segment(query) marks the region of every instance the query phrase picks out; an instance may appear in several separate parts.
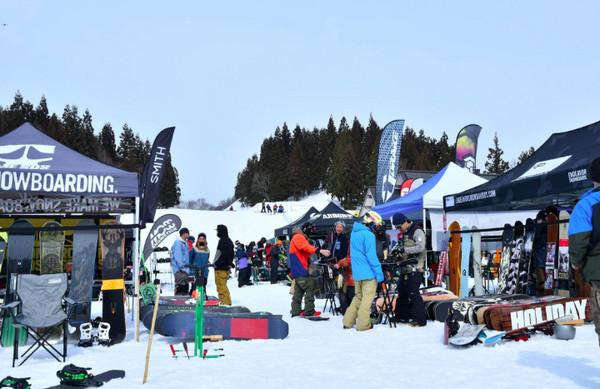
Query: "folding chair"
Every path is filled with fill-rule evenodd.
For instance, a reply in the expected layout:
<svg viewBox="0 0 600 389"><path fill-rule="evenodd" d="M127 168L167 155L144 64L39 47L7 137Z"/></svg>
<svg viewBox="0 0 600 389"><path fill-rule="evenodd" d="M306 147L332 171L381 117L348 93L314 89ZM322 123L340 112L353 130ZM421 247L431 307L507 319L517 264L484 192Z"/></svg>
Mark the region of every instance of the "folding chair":
<svg viewBox="0 0 600 389"><path fill-rule="evenodd" d="M17 359L24 358L19 365L20 366L39 349L43 348L58 361L65 362L67 351L67 330L68 314L75 301L64 296L67 289L67 273L62 273L44 275L24 274L13 275L16 279L16 291L19 299L9 304L0 306L0 309L7 309L13 317L16 330L13 352L13 368ZM18 331L26 331L34 342L19 358ZM63 347L61 352L47 341L61 326L63 331ZM63 305L63 300L67 302L66 306Z"/></svg>

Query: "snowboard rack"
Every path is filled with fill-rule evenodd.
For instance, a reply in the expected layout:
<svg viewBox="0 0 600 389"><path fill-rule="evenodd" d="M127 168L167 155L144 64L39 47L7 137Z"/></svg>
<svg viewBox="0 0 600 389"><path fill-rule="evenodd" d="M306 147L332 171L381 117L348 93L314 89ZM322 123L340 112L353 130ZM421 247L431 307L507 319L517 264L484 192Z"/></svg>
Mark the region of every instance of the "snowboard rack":
<svg viewBox="0 0 600 389"><path fill-rule="evenodd" d="M61 370L57 371L56 375L60 380L61 385L66 385L78 387L86 387L93 386L97 387L102 385L103 383L95 379L94 378L93 374L87 372L92 368L87 368L79 367L73 364L69 364L64 366Z"/></svg>
<svg viewBox="0 0 600 389"><path fill-rule="evenodd" d="M9 387L15 389L29 389L31 386L27 380L31 378L32 377L21 378L17 378L9 376L7 376L7 377L1 380L0 383L0 388L7 388Z"/></svg>
<svg viewBox="0 0 600 389"><path fill-rule="evenodd" d="M105 322L99 321L99 318L97 318L92 322L80 324L80 339L77 346L84 347L88 347L92 346L95 341L100 345L110 347L113 343L111 339L109 338L110 324Z"/></svg>

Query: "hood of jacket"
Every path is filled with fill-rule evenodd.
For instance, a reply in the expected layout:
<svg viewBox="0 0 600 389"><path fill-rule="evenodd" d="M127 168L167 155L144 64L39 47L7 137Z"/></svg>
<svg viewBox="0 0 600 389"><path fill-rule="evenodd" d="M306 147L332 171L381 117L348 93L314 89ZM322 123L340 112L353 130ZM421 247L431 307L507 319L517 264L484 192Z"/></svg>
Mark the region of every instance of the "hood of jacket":
<svg viewBox="0 0 600 389"><path fill-rule="evenodd" d="M221 238L226 237L228 237L228 230L226 226L224 225L218 225L217 228L217 237Z"/></svg>

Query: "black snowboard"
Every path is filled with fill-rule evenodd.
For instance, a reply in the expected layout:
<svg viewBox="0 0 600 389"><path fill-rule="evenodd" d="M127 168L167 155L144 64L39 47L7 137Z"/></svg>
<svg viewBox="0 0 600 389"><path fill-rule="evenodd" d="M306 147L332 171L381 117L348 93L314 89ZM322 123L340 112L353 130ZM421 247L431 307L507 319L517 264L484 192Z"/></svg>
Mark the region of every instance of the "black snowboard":
<svg viewBox="0 0 600 389"><path fill-rule="evenodd" d="M103 278L102 289L102 320L110 325L109 337L114 344L120 343L125 339L126 331L124 300L124 257L125 231L121 228L116 229L105 229L101 230L102 264L102 274ZM105 226L116 225L120 225L121 223L112 219L104 223Z"/></svg>
<svg viewBox="0 0 600 389"><path fill-rule="evenodd" d="M517 289L517 284L519 276L519 265L521 260L524 236L524 227L522 222L517 221L514 227L514 231L511 256L509 270L507 275L506 290L502 293L515 294Z"/></svg>
<svg viewBox="0 0 600 389"><path fill-rule="evenodd" d="M526 219L524 238L522 249L522 253L519 265L519 274L517 286L517 293L527 294L528 290L528 285L529 271L532 254L532 250L535 231L535 222L530 218Z"/></svg>
<svg viewBox="0 0 600 389"><path fill-rule="evenodd" d="M32 230L28 232L22 229L33 229L33 225L28 221L24 219L18 219L12 225L9 232L8 239L7 281L7 285L4 303L7 304L17 299L16 290L16 277L12 277L13 274L27 274L31 272L31 268L35 236L35 232ZM16 329L12 326L13 320L9 313L5 311L0 342L5 347L12 347ZM27 335L25 330L19 330L19 346L25 345Z"/></svg>
<svg viewBox="0 0 600 389"><path fill-rule="evenodd" d="M69 340L76 343L80 337L80 325L91 321L91 312L92 290L98 243L98 232L95 230L75 230L73 236L73 249L71 279L69 297L76 302L71 318L69 320L69 325L75 327L75 331L69 334ZM82 220L76 226L95 226L94 222L90 220Z"/></svg>

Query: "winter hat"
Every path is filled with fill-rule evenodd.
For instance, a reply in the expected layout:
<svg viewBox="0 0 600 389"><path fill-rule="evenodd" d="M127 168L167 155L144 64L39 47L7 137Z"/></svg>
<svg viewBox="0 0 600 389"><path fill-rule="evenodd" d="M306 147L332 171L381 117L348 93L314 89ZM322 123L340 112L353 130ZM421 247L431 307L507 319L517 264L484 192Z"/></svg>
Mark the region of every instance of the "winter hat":
<svg viewBox="0 0 600 389"><path fill-rule="evenodd" d="M541 221L545 220L547 216L547 212L544 210L540 210L536 216L536 220L541 220Z"/></svg>
<svg viewBox="0 0 600 389"><path fill-rule="evenodd" d="M338 220L334 225L335 228L338 224L343 226L345 229L346 225L345 222L342 220Z"/></svg>
<svg viewBox="0 0 600 389"><path fill-rule="evenodd" d="M185 228L181 228L179 231L180 236L182 236L182 235L187 233L188 235L189 233L189 229L184 227Z"/></svg>
<svg viewBox="0 0 600 389"><path fill-rule="evenodd" d="M195 242L195 238L193 236L189 236L188 239L189 241L194 242Z"/></svg>
<svg viewBox="0 0 600 389"><path fill-rule="evenodd" d="M401 225L410 220L405 216L405 214L398 212L399 213L395 213L392 218L392 223L394 226Z"/></svg>
<svg viewBox="0 0 600 389"><path fill-rule="evenodd" d="M282 245L283 242L281 240L277 240L276 243L276 245Z"/></svg>
<svg viewBox="0 0 600 389"><path fill-rule="evenodd" d="M198 238L203 237L206 239L206 234L202 232L198 235Z"/></svg>
<svg viewBox="0 0 600 389"><path fill-rule="evenodd" d="M589 167L589 177L593 182L597 182L600 183L600 157L596 157L592 162Z"/></svg>

